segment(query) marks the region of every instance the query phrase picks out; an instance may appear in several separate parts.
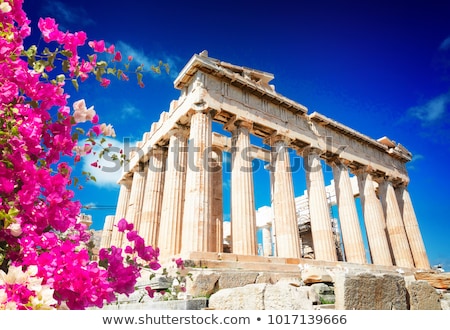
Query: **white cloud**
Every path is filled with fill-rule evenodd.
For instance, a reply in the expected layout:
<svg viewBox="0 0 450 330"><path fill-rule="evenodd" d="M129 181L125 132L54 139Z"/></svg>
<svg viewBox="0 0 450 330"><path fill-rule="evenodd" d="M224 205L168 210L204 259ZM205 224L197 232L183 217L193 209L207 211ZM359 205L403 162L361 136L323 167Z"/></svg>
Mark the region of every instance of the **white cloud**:
<svg viewBox="0 0 450 330"><path fill-rule="evenodd" d="M81 6L70 6L65 3L61 1L55 0L47 1L45 2L42 9L45 15L49 15L55 18L58 23L63 25L70 24L75 24L78 26L84 26L93 24L94 22L88 15L86 10ZM63 27L60 25L61 29Z"/></svg>
<svg viewBox="0 0 450 330"><path fill-rule="evenodd" d="M447 108L450 103L450 93L446 93L438 96L428 101L424 104L410 108L409 113L413 116L421 120L425 124L429 124L433 123L442 118L447 110Z"/></svg>
<svg viewBox="0 0 450 330"><path fill-rule="evenodd" d="M450 47L450 37L449 37L445 39L440 45L439 49L444 50L449 49Z"/></svg>
<svg viewBox="0 0 450 330"><path fill-rule="evenodd" d="M121 109L121 118L124 119L129 119L130 117L139 118L141 117L141 110L132 104L130 103L126 103Z"/></svg>
<svg viewBox="0 0 450 330"><path fill-rule="evenodd" d="M94 147L91 153L83 157L82 158L82 170L91 174L95 179L95 181L90 181L91 183L101 187L112 188L116 188L118 180L119 180L124 172L124 166L120 164L120 151L128 152L131 146L135 146L136 142L124 143L114 138L105 138L105 141L102 145L107 148L110 144L109 151L99 158L99 154L102 149L97 143ZM113 155L119 156L119 160L113 160ZM97 167L90 165L97 162ZM84 144L85 142L81 140L80 145Z"/></svg>

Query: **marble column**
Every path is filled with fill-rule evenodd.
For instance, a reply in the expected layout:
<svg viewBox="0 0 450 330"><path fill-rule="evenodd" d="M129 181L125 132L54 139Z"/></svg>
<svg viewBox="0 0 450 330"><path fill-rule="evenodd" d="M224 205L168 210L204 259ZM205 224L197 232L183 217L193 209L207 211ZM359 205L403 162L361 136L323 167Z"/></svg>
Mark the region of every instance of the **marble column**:
<svg viewBox="0 0 450 330"><path fill-rule="evenodd" d="M262 233L263 251L263 255L266 256L272 256L273 254L272 238L271 227L272 227L270 223L267 224L261 227Z"/></svg>
<svg viewBox="0 0 450 330"><path fill-rule="evenodd" d="M188 153L188 163L186 175L185 198L182 229L182 238L181 253L187 253L195 251L200 252L207 252L209 247L209 242L211 215L211 174L208 170L208 159L212 144L212 123L211 114L206 110L195 110L191 117Z"/></svg>
<svg viewBox="0 0 450 330"><path fill-rule="evenodd" d="M160 228L158 241L161 257L170 257L179 253L181 248L182 225L184 204L187 154L187 139L189 131L186 129L179 128L172 131L169 142L163 198L162 204Z"/></svg>
<svg viewBox="0 0 450 330"><path fill-rule="evenodd" d="M109 215L105 217L105 220L102 232L100 244L100 248L109 248L111 245L112 235L114 223L114 217L113 215Z"/></svg>
<svg viewBox="0 0 450 330"><path fill-rule="evenodd" d="M408 240L396 197L392 181L388 179L381 179L379 183L379 194L384 213L388 237L394 259L395 265L402 267L414 268L414 264L409 245Z"/></svg>
<svg viewBox="0 0 450 330"><path fill-rule="evenodd" d="M372 174L364 170L359 170L357 173L360 197L368 241L372 263L376 265L384 265L389 266L393 265L389 245L387 238L385 219L380 201L376 194Z"/></svg>
<svg viewBox="0 0 450 330"><path fill-rule="evenodd" d="M402 217L411 250L412 255L414 262L416 268L425 269L429 269L430 266L425 247L419 227L418 223L411 199L408 191L405 184L398 186L395 190L399 207Z"/></svg>
<svg viewBox="0 0 450 330"><path fill-rule="evenodd" d="M322 169L321 160L317 149L311 148L304 151L304 159L309 205L311 224L311 232L313 241L315 260L338 261L337 255L336 245L332 228L330 213L325 187L324 179Z"/></svg>
<svg viewBox="0 0 450 330"><path fill-rule="evenodd" d="M122 219L126 217L126 213L128 206L130 197L131 187L131 179L128 178L120 183L120 189L118 199L115 216L114 217L114 224L111 241L111 246L121 247L123 237L123 233L117 230L117 223Z"/></svg>
<svg viewBox="0 0 450 330"><path fill-rule="evenodd" d="M129 204L126 211L126 220L134 225L134 230L140 231L139 230L142 213L142 208L144 196L144 192L147 174L147 166L139 166L139 170L138 170L133 173L133 177L129 201ZM123 247L129 244L124 238L122 241L122 247Z"/></svg>
<svg viewBox="0 0 450 330"><path fill-rule="evenodd" d="M339 159L332 164L335 189L338 208L339 218L344 248L345 260L352 263L365 264L367 263L364 245L354 197L350 179L348 169Z"/></svg>
<svg viewBox="0 0 450 330"><path fill-rule="evenodd" d="M210 246L209 251L214 252L223 252L223 180L222 173L223 175L222 164L222 150L217 148L213 148L211 163L210 169L212 174L212 208L211 235Z"/></svg>
<svg viewBox="0 0 450 330"><path fill-rule="evenodd" d="M301 258L299 233L298 226L292 177L287 140L281 136L275 136L271 142L271 159L273 174L273 209L276 232L277 257L297 258Z"/></svg>
<svg viewBox="0 0 450 330"><path fill-rule="evenodd" d="M155 146L150 152L149 157L147 175L145 187L144 198L142 208L142 215L139 229L139 233L144 239L147 245L158 246L158 240L163 193L166 157L167 153L165 149L159 146Z"/></svg>
<svg viewBox="0 0 450 330"><path fill-rule="evenodd" d="M231 181L231 219L232 245L232 252L236 254L247 255L257 255L256 229L256 215L254 197L253 171L252 160L249 153L250 147L250 133L251 123L243 122L235 123L235 128L232 132L232 158Z"/></svg>

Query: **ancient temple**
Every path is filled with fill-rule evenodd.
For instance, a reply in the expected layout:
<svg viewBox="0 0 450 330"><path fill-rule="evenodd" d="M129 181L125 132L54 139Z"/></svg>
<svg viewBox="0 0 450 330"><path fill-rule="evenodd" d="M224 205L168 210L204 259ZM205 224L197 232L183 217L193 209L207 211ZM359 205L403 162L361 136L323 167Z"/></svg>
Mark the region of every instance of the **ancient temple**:
<svg viewBox="0 0 450 330"><path fill-rule="evenodd" d="M168 112L163 112L138 144L139 151L131 154L129 170L121 177L116 214L106 218L102 240L102 247L123 245L123 238L114 225L123 217L133 223L147 242L160 248L162 259L175 256L195 260L230 260L257 263L297 264L303 262L299 227L288 151L293 150L303 158L313 254L315 260L328 263L339 263L326 192L322 166L324 162L333 169L334 184L345 263L415 269L429 269L430 267L413 206L407 189L409 180L405 164L411 160L411 153L404 147L386 137L375 140L317 112L309 113L306 107L277 93L270 83L274 76L269 73L231 64L209 57L206 51L192 56L173 84L181 93L179 99L172 101ZM256 215L252 166L252 159L261 159L269 163L273 217L272 236L276 247L269 257L257 255ZM224 152L231 152L231 247L224 252L223 239L223 208L222 169ZM356 178L367 237L363 237L355 203L355 194L350 180L351 176ZM250 135L260 137L268 148L252 145ZM213 131L213 122L218 123L231 137ZM370 258L365 254L364 239L369 244Z"/></svg>

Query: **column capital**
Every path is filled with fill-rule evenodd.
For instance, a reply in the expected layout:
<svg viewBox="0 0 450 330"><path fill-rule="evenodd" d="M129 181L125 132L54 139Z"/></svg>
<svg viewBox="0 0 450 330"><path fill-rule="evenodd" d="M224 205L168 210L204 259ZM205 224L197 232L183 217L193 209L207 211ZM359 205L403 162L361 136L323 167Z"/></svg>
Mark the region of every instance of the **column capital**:
<svg viewBox="0 0 450 330"><path fill-rule="evenodd" d="M274 146L276 143L281 142L285 143L286 147L287 146L291 145L292 139L282 134L280 134L276 132L276 133L273 134L269 136L264 139L264 143L270 145L270 146Z"/></svg>
<svg viewBox="0 0 450 330"><path fill-rule="evenodd" d="M250 131L253 127L253 122L250 121L235 115L231 117L231 118L228 122L223 125L223 129L230 132L234 131L239 128L245 128L249 130Z"/></svg>
<svg viewBox="0 0 450 330"><path fill-rule="evenodd" d="M132 180L133 172L128 172L124 174L118 183L121 185L123 185L128 188L130 188L132 183Z"/></svg>
<svg viewBox="0 0 450 330"><path fill-rule="evenodd" d="M190 130L188 126L181 125L179 124L175 124L171 129L166 132L163 138L166 142L168 144L171 136L175 136L174 135L179 138L188 138Z"/></svg>

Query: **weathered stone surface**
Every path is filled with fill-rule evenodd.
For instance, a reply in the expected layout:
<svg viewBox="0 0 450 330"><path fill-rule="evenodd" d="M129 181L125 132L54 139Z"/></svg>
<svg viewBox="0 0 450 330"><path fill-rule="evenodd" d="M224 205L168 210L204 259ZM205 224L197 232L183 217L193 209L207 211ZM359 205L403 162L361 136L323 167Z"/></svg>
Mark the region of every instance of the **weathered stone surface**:
<svg viewBox="0 0 450 330"><path fill-rule="evenodd" d="M220 275L219 281L219 289L231 288L240 287L244 286L248 284L254 284L258 276L258 272L225 272Z"/></svg>
<svg viewBox="0 0 450 330"><path fill-rule="evenodd" d="M220 275L216 273L212 272L203 272L201 273L194 273L192 280L187 282L187 292L194 297L208 297L219 289L217 287Z"/></svg>
<svg viewBox="0 0 450 330"><path fill-rule="evenodd" d="M109 305L104 306L102 309L107 310L200 310L207 307L207 302L208 302L206 298L198 298L200 299L180 300L158 301L149 301L142 303L125 303Z"/></svg>
<svg viewBox="0 0 450 330"><path fill-rule="evenodd" d="M442 289L450 289L450 273L434 273L420 272L416 272L415 275L416 280L424 280L428 282L432 286L435 288Z"/></svg>
<svg viewBox="0 0 450 330"><path fill-rule="evenodd" d="M388 274L376 275L369 273L362 273L360 274L340 274L336 279L335 283L336 309L341 310L407 310L407 293L403 276Z"/></svg>
<svg viewBox="0 0 450 330"><path fill-rule="evenodd" d="M213 309L224 310L313 310L313 302L309 298L309 287L296 286L286 281L282 281L273 285L267 284L252 284L237 288L231 288L220 290L211 296L209 302L209 307Z"/></svg>
<svg viewBox="0 0 450 330"><path fill-rule="evenodd" d="M212 295L209 300L209 307L213 309L224 310L264 310L264 305L263 294L267 284L251 284L243 287L222 289Z"/></svg>
<svg viewBox="0 0 450 330"><path fill-rule="evenodd" d="M273 285L267 285L266 289L264 293L264 309L269 310L313 310L313 302L309 298L308 287L303 286L295 286L287 281L281 281Z"/></svg>
<svg viewBox="0 0 450 330"><path fill-rule="evenodd" d="M324 283L333 282L333 278L329 272L323 269L315 267L309 267L301 271L301 277L302 281L306 284L317 283Z"/></svg>
<svg viewBox="0 0 450 330"><path fill-rule="evenodd" d="M421 280L419 281L415 281L410 283L407 287L409 298L409 305L411 310L442 310L439 295L436 291L427 281Z"/></svg>

